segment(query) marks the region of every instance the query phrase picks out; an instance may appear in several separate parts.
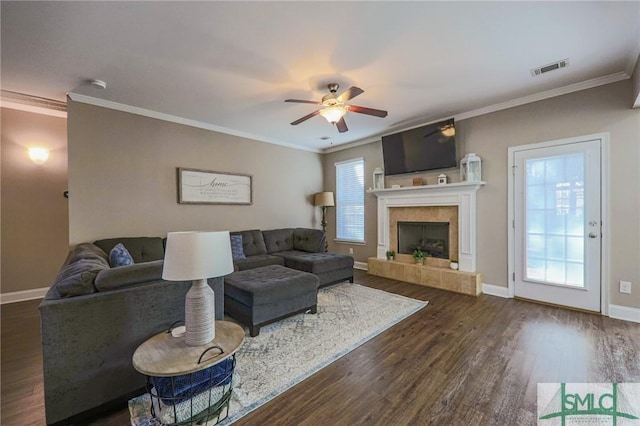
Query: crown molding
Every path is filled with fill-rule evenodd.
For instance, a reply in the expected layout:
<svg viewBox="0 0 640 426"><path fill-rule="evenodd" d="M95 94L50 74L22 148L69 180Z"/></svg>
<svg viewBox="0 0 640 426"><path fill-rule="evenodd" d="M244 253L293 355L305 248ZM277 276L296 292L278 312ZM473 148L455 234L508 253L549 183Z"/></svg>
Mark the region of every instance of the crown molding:
<svg viewBox="0 0 640 426"><path fill-rule="evenodd" d="M67 94L73 101L134 114L187 126L203 129L272 144L294 149L308 151L316 153L322 153L319 149L310 148L287 143L273 139L267 138L254 134L207 123L159 112L111 101L71 92Z"/></svg>
<svg viewBox="0 0 640 426"><path fill-rule="evenodd" d="M10 109L23 111L33 113L50 116L62 118L67 118L67 113L64 111L55 110L47 108L28 105L23 104L15 102L0 100L0 107Z"/></svg>
<svg viewBox="0 0 640 426"><path fill-rule="evenodd" d="M592 79L562 87L545 91L531 95L514 99L500 103L453 115L454 120L459 121L503 110L547 99L572 93L609 84L628 79L631 76L624 72L617 73ZM322 153L330 153L344 150L380 140L380 136L376 137L368 138L323 150ZM436 120L431 120L427 123L412 126L402 130L397 130L397 132L403 131L451 118L453 116L450 115Z"/></svg>
<svg viewBox="0 0 640 426"><path fill-rule="evenodd" d="M324 149L310 148L292 144L250 133L172 115L102 99L76 93L69 91L68 96L74 101L102 107L184 125L250 139L294 149L325 154L341 151L379 141L382 136L375 136ZM557 88L495 104L454 115L453 118L458 121L491 113L535 102L625 80L631 77L625 72L616 73ZM425 124L420 124L412 127L419 127ZM429 122L442 121L438 119ZM451 118L450 115L442 119Z"/></svg>
<svg viewBox="0 0 640 426"><path fill-rule="evenodd" d="M382 136L376 136L368 138L331 147L321 150L321 153L326 154L345 150L359 146L368 144L374 142L380 141Z"/></svg>
<svg viewBox="0 0 640 426"><path fill-rule="evenodd" d="M67 118L66 109L66 103L52 99L34 96L27 94L4 90L0 90L0 107L10 109L18 110L45 115L63 118Z"/></svg>
<svg viewBox="0 0 640 426"><path fill-rule="evenodd" d="M547 99L572 93L605 85L631 78L626 72L620 72L612 74L557 88L541 92L531 95L473 110L459 114L454 115L454 120L462 120L503 110Z"/></svg>

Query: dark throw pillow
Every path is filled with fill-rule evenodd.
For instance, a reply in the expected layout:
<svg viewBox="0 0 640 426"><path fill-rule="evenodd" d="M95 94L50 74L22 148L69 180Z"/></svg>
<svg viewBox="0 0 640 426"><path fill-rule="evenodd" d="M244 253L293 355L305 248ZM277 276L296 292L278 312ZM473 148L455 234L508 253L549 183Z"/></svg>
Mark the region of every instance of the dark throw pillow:
<svg viewBox="0 0 640 426"><path fill-rule="evenodd" d="M246 257L243 250L243 240L242 235L231 235L230 237L231 241L231 245L232 255L233 260L245 259Z"/></svg>
<svg viewBox="0 0 640 426"><path fill-rule="evenodd" d="M134 264L134 261L128 250L124 246L122 243L118 243L110 252L109 257L109 262L111 267L117 267L130 265Z"/></svg>

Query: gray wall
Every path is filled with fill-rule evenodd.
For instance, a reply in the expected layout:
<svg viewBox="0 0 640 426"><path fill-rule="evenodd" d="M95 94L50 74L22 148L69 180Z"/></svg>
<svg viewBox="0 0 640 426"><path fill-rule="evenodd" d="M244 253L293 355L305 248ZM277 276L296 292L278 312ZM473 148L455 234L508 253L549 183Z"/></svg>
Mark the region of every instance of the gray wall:
<svg viewBox="0 0 640 426"><path fill-rule="evenodd" d="M312 195L322 189L322 168L321 155L191 127L76 102L68 101L69 160L69 224L71 244L108 237L129 236L163 236L170 231L195 230L239 230L251 228L267 229L283 227L320 227L320 210L312 206ZM182 167L225 172L249 174L253 175L253 205L186 205L177 203L176 167Z"/></svg>
<svg viewBox="0 0 640 426"><path fill-rule="evenodd" d="M49 287L66 256L68 249L68 204L62 193L67 189L67 142L66 119L10 109L2 108L1 113L1 275L1 293L7 293ZM47 148L51 151L48 161L42 165L35 165L28 156L28 148L35 146Z"/></svg>
<svg viewBox="0 0 640 426"><path fill-rule="evenodd" d="M475 152L483 159L483 178L488 184L478 191L478 246L477 269L484 274L484 283L507 287L508 264L507 247L507 211L508 147L604 132L610 133L610 181L611 269L608 278L610 285L610 303L640 308L640 110L632 108L632 80L619 82L456 122L459 158L469 152ZM348 158L365 157L367 186L372 186L372 169L382 165L381 144L377 142L326 155L324 160L325 190L335 190L334 162ZM356 260L366 262L368 256L375 256L377 215L373 196L367 195L365 214L365 237L367 245L354 251ZM431 185L439 172L386 178L386 185L396 184L410 185L413 177L425 176ZM632 281L632 295L618 293L618 280ZM333 211L329 216L329 229L335 229L335 215ZM458 180L458 170L446 170L445 174ZM341 244L337 244L339 251L345 251Z"/></svg>

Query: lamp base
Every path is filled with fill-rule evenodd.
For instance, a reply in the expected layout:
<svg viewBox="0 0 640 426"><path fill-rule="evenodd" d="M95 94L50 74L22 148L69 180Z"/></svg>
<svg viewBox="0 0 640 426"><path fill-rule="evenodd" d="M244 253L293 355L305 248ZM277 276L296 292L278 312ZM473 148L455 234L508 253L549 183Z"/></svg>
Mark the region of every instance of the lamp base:
<svg viewBox="0 0 640 426"><path fill-rule="evenodd" d="M192 285L185 298L185 323L186 329L185 344L188 346L202 346L214 340L215 336L215 295L213 291L209 286L205 278L200 280L194 280Z"/></svg>

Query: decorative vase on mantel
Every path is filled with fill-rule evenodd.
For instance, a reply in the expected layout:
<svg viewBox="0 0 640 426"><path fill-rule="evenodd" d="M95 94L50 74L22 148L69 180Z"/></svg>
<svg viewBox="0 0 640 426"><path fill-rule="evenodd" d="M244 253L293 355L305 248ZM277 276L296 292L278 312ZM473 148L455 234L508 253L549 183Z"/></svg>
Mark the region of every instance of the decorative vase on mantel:
<svg viewBox="0 0 640 426"><path fill-rule="evenodd" d="M395 258L395 251L393 250L390 250L386 251L386 256L387 260L394 260Z"/></svg>
<svg viewBox="0 0 640 426"><path fill-rule="evenodd" d="M420 265L424 265L425 253L419 249L416 249L413 253L414 261L415 259L416 264Z"/></svg>
<svg viewBox="0 0 640 426"><path fill-rule="evenodd" d="M458 270L459 269L459 265L457 261L455 260L451 260L450 265L450 269L454 270Z"/></svg>

